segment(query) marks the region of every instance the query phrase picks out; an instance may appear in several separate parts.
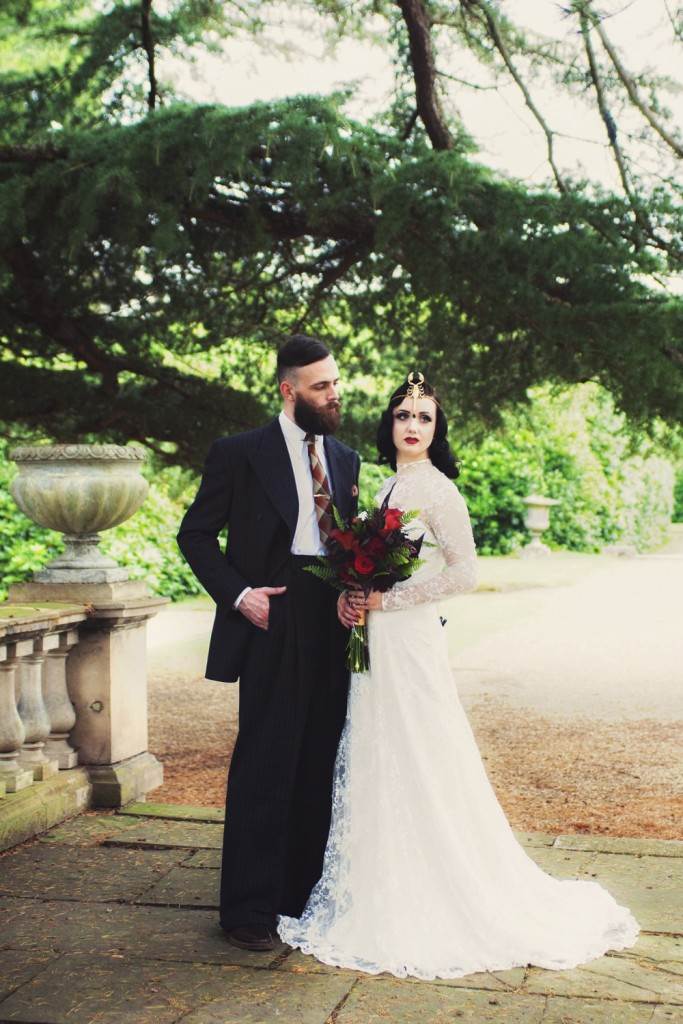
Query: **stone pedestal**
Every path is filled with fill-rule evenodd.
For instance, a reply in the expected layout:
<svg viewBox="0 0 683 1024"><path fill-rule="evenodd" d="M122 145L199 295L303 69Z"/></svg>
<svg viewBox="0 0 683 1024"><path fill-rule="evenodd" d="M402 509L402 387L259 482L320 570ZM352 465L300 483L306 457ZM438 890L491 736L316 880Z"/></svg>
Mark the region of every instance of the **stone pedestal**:
<svg viewBox="0 0 683 1024"><path fill-rule="evenodd" d="M79 629L79 642L70 652L66 665L66 683L76 719L68 741L77 750L79 764L86 768L92 785L92 806L120 806L116 801L138 800L163 782L163 767L148 751L148 724L146 657L146 622L169 600L148 594L144 584L126 581L121 583L25 583L11 589L10 600L79 602L87 606L88 617Z"/></svg>
<svg viewBox="0 0 683 1024"><path fill-rule="evenodd" d="M163 766L150 752L144 752L114 764L87 766L89 780L92 787L92 806L104 808L116 808L141 799L149 792L163 784Z"/></svg>
<svg viewBox="0 0 683 1024"><path fill-rule="evenodd" d="M71 605L75 603L91 605L100 602L120 601L150 597L149 591L143 580L137 581L128 580L120 583L102 582L93 583L83 582L68 584L49 582L42 583L31 581L12 585L9 590L9 600L23 605L65 603ZM168 599L153 598L163 602Z"/></svg>

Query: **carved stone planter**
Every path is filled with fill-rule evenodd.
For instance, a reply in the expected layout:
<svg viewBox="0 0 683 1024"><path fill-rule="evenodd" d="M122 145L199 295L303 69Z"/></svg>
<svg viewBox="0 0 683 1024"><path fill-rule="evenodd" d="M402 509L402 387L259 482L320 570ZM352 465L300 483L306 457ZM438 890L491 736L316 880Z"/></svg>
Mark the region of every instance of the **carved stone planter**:
<svg viewBox="0 0 683 1024"><path fill-rule="evenodd" d="M548 527L550 523L550 508L559 504L559 501L535 494L531 494L523 500L527 507L525 525L532 535L531 541L520 550L521 557L532 557L540 555L546 555L550 553L550 548L541 541L541 535Z"/></svg>
<svg viewBox="0 0 683 1024"><path fill-rule="evenodd" d="M26 515L38 524L65 533L66 549L46 567L34 575L34 582L49 584L76 583L114 583L128 579L128 572L99 551L99 533L128 519L141 505L148 493L148 483L140 474L145 455L143 449L107 444L87 445L23 446L10 451L10 457L18 464L19 472L11 484L11 492L17 504Z"/></svg>

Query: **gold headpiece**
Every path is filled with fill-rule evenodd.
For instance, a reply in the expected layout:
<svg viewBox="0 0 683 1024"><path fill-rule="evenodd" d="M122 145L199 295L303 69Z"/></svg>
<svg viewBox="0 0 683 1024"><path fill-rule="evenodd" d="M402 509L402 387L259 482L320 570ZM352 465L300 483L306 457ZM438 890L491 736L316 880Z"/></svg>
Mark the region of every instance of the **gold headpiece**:
<svg viewBox="0 0 683 1024"><path fill-rule="evenodd" d="M425 380L424 376L419 370L416 375L413 371L407 376L407 388L405 393L397 397L401 400L407 398L412 399L412 410L414 415L416 410L417 400L427 397L434 401L436 405L440 405L434 395L425 396L424 384Z"/></svg>

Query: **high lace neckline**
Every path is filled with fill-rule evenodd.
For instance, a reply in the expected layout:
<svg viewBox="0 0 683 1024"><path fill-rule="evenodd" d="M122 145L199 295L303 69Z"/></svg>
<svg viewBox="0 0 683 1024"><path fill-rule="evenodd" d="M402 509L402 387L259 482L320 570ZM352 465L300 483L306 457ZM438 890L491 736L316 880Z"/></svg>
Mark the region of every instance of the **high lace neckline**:
<svg viewBox="0 0 683 1024"><path fill-rule="evenodd" d="M427 458L409 462L397 464L397 476L404 473L419 466L432 465L431 459Z"/></svg>

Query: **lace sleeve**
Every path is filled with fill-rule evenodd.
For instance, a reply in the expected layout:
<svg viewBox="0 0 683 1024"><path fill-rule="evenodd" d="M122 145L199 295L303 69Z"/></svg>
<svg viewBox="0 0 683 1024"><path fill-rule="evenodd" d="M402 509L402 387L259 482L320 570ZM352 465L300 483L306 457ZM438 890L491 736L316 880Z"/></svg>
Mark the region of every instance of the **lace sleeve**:
<svg viewBox="0 0 683 1024"><path fill-rule="evenodd" d="M382 604L383 610L402 609L414 605L438 600L473 590L476 585L476 562L475 547L468 510L464 500L457 487L445 479L444 485L437 488L428 507L422 510L422 517L434 535L446 565L441 571L425 579L417 578L398 585L383 595Z"/></svg>

